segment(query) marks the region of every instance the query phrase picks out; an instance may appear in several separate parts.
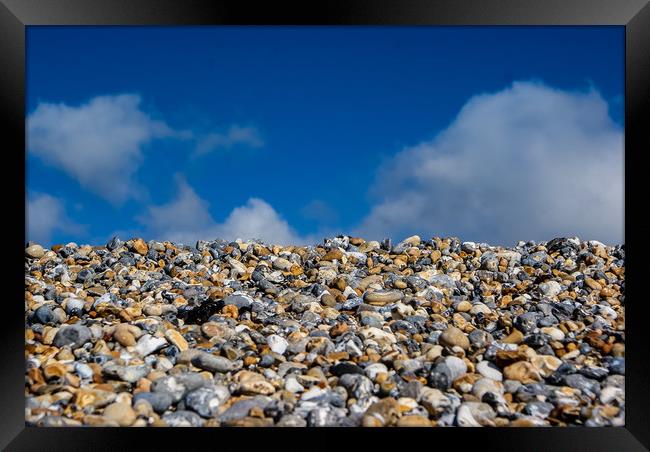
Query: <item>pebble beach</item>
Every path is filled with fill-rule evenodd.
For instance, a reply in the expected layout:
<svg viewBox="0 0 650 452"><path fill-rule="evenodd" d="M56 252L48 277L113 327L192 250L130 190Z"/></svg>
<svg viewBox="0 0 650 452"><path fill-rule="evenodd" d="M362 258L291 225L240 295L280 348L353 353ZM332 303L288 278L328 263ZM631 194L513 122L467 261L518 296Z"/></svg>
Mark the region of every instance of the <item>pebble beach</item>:
<svg viewBox="0 0 650 452"><path fill-rule="evenodd" d="M625 248L569 237L542 242L520 241L513 248L466 241L453 237L409 237L399 242L365 240L359 237L337 236L311 246L280 246L254 241L200 241L191 245L177 243L114 238L102 246L62 244L47 248L31 242L25 247L25 421L28 426L198 427L241 426L313 427L328 426L375 427L511 427L625 426Z"/></svg>

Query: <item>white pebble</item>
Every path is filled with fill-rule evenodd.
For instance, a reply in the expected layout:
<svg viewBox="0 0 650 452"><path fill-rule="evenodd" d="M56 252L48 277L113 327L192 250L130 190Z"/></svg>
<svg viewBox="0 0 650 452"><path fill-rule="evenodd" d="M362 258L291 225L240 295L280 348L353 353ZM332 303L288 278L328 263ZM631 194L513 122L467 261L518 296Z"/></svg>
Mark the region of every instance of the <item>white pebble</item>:
<svg viewBox="0 0 650 452"><path fill-rule="evenodd" d="M270 335L267 339L267 343L272 351L281 355L284 354L288 346L288 342L283 337L273 334L275 335Z"/></svg>

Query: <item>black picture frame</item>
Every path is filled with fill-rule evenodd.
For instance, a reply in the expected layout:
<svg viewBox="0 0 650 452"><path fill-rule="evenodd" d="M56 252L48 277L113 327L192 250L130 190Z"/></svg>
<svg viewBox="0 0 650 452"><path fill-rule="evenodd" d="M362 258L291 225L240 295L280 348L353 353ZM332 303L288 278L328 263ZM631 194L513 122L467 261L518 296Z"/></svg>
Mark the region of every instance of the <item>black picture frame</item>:
<svg viewBox="0 0 650 452"><path fill-rule="evenodd" d="M137 434L169 446L180 440L185 447L200 447L197 437L211 434L208 444L222 448L213 440L233 434L229 447L263 447L274 446L287 447L340 446L339 441L382 439L388 433L407 447L433 447L444 440L463 447L473 435L486 447L492 446L502 450L642 450L650 448L650 422L645 411L649 408L650 358L647 354L649 336L644 325L644 305L649 302L641 296L642 272L635 264L642 254L642 233L634 234L633 225L643 225L644 204L638 206L629 198L639 191L643 168L639 163L641 156L650 149L647 127L650 102L650 7L647 0L379 0L341 0L311 3L184 0L0 0L0 109L9 144L4 154L12 158L3 170L4 198L12 201L5 214L6 242L15 257L7 256L11 292L2 297L1 358L0 447L7 450L99 450L135 447ZM219 25L224 24L333 25L617 25L625 27L626 90L625 95L625 195L626 289L626 344L628 363L626 378L626 426L619 428L445 429L410 430L406 436L399 431L356 429L343 440L323 429L300 434L306 443L294 443L297 430L269 429L259 435L228 429L195 429L181 433L173 429L26 428L24 417L24 342L20 298L24 296L21 292L18 266L24 255L24 241L21 245L16 238L25 232L25 224L17 219L20 214L24 222L25 197L20 198L15 187L25 179L25 123L25 46L26 26L37 25ZM279 434L291 437L276 442L273 437Z"/></svg>

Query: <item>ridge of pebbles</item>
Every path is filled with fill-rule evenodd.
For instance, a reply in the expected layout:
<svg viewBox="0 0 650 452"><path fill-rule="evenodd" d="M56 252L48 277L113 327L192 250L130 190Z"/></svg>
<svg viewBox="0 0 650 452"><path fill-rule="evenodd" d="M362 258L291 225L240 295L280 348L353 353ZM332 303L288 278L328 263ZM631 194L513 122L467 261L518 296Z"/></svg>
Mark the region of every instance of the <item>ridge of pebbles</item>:
<svg viewBox="0 0 650 452"><path fill-rule="evenodd" d="M198 241L194 246L154 241L113 239L104 246L68 244L45 248L31 241L25 248L25 409L27 426L621 426L625 425L625 247L560 237L547 242L520 242L510 248L461 241L455 237L423 239L415 235L395 244L339 235L314 246L275 246L256 241Z"/></svg>

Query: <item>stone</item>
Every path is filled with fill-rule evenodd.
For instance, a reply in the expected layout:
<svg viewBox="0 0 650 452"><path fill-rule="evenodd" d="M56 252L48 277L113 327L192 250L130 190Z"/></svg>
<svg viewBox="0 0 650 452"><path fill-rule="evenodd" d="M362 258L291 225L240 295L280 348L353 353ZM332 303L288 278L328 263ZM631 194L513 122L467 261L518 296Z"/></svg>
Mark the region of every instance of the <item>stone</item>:
<svg viewBox="0 0 650 452"><path fill-rule="evenodd" d="M148 364L144 364L128 366L118 365L110 361L102 370L104 375L110 378L118 379L130 383L134 383L149 374L151 368Z"/></svg>
<svg viewBox="0 0 650 452"><path fill-rule="evenodd" d="M586 285L590 288L595 291L601 291L603 287L602 288L601 284L596 281L592 278L588 277L584 281Z"/></svg>
<svg viewBox="0 0 650 452"><path fill-rule="evenodd" d="M298 381L296 378L292 377L288 377L285 381L285 382L284 386L287 391L294 393L299 393L304 391L305 389Z"/></svg>
<svg viewBox="0 0 650 452"><path fill-rule="evenodd" d="M141 336L134 348L138 354L144 357L149 355L159 350L167 345L167 341L163 338L156 337L146 334Z"/></svg>
<svg viewBox="0 0 650 452"><path fill-rule="evenodd" d="M513 329L511 333L501 341L504 343L507 344L519 344L523 342L524 336L521 331L517 329Z"/></svg>
<svg viewBox="0 0 650 452"><path fill-rule="evenodd" d="M260 394L261 395L269 395L274 393L275 389L273 385L264 379L264 377L256 373L247 371L241 371L233 378L238 384L238 390L241 394L252 395Z"/></svg>
<svg viewBox="0 0 650 452"><path fill-rule="evenodd" d="M354 363L340 363L335 365L330 368L330 372L335 376L339 377L345 374L359 374L363 375L365 371Z"/></svg>
<svg viewBox="0 0 650 452"><path fill-rule="evenodd" d="M432 427L433 425L431 421L427 417L420 415L407 415L409 416L404 416L399 419L396 424L397 427Z"/></svg>
<svg viewBox="0 0 650 452"><path fill-rule="evenodd" d="M498 397L503 395L505 390L504 385L500 382L496 380L489 378L485 377L476 381L473 386L471 393L475 396L480 400L483 400L487 392L493 395Z"/></svg>
<svg viewBox="0 0 650 452"><path fill-rule="evenodd" d="M161 414L170 408L173 402L173 399L171 394L164 392L141 392L134 395L133 400L133 404L135 407L140 400L145 401L150 404L152 408L156 413Z"/></svg>
<svg viewBox="0 0 650 452"><path fill-rule="evenodd" d="M64 346L69 346L74 349L78 348L91 341L92 337L92 333L88 327L77 324L72 325L65 325L59 329L54 338L53 345L60 348Z"/></svg>
<svg viewBox="0 0 650 452"><path fill-rule="evenodd" d="M196 412L203 417L208 418L214 417L218 412L219 407L227 400L230 398L230 393L226 387L221 385L216 386L211 386L201 387L188 392L184 398L186 407L187 407Z"/></svg>
<svg viewBox="0 0 650 452"><path fill-rule="evenodd" d="M286 259L279 257L273 261L273 268L283 271L290 271L292 266L292 263Z"/></svg>
<svg viewBox="0 0 650 452"><path fill-rule="evenodd" d="M79 377L87 379L92 378L94 374L93 369L88 365L84 363L78 362L77 361L74 365L74 369L77 374Z"/></svg>
<svg viewBox="0 0 650 452"><path fill-rule="evenodd" d="M252 298L244 294L234 294L229 296L224 299L224 305L233 305L240 309L247 309L251 307L253 302Z"/></svg>
<svg viewBox="0 0 650 452"><path fill-rule="evenodd" d="M146 243L141 239L138 239L133 242L133 250L139 254L144 256L145 255L146 255L148 251L148 247Z"/></svg>
<svg viewBox="0 0 650 452"><path fill-rule="evenodd" d="M103 417L110 421L116 422L119 426L124 427L129 426L134 423L136 419L136 415L134 411L128 403L121 402L117 402L109 405L105 407L103 413Z"/></svg>
<svg viewBox="0 0 650 452"><path fill-rule="evenodd" d="M267 343L272 351L281 355L283 355L288 347L288 343L286 339L278 335L274 335L267 336Z"/></svg>
<svg viewBox="0 0 650 452"><path fill-rule="evenodd" d="M26 256L30 257L31 258L39 259L44 256L45 252L41 245L35 244L26 248L25 251Z"/></svg>
<svg viewBox="0 0 650 452"><path fill-rule="evenodd" d="M166 337L168 341L178 348L181 352L188 350L189 346L187 342L183 336L177 331L172 329L168 329L165 333L165 337Z"/></svg>
<svg viewBox="0 0 650 452"><path fill-rule="evenodd" d="M338 248L334 248L327 252L322 258L322 260L328 261L337 260L341 260L343 256L343 252L339 249Z"/></svg>
<svg viewBox="0 0 650 452"><path fill-rule="evenodd" d="M560 342L564 341L565 337L565 333L560 329L555 327L544 327L540 329L541 333L548 335L552 340Z"/></svg>
<svg viewBox="0 0 650 452"><path fill-rule="evenodd" d="M172 397L172 403L176 403L180 401L188 389L188 388L173 375L166 375L154 380L151 386L151 392L156 393L162 393Z"/></svg>
<svg viewBox="0 0 650 452"><path fill-rule="evenodd" d="M399 413L399 407L397 402L393 397L388 397L372 404L366 411L363 416L362 423L363 426L378 426L382 427L394 424L398 417Z"/></svg>
<svg viewBox="0 0 650 452"><path fill-rule="evenodd" d="M255 397L239 400L234 403L219 416L220 421L225 424L242 419L248 416L251 411L256 408L263 411L265 408L271 404L271 398L264 396L255 396Z"/></svg>
<svg viewBox="0 0 650 452"><path fill-rule="evenodd" d="M232 361L224 357L215 355L205 352L200 352L191 361L193 365L201 369L216 373L225 373L237 370L241 368L243 364L242 362Z"/></svg>
<svg viewBox="0 0 650 452"><path fill-rule="evenodd" d="M115 326L115 330L113 334L113 338L121 345L125 347L132 346L136 345L136 338L131 328L128 328L132 325L124 324L119 324Z"/></svg>
<svg viewBox="0 0 650 452"><path fill-rule="evenodd" d="M364 295L364 301L372 305L377 305L382 306L390 303L394 303L403 299L404 296L402 292L398 291L389 291L379 290L381 291L366 292Z"/></svg>
<svg viewBox="0 0 650 452"><path fill-rule="evenodd" d="M46 324L50 323L54 324L58 323L57 318L54 312L54 306L49 304L44 304L34 311L34 316L33 314L32 320L37 323Z"/></svg>
<svg viewBox="0 0 650 452"><path fill-rule="evenodd" d="M544 419L548 417L554 409L554 405L550 403L539 401L533 401L526 404L522 411L523 413L531 416L538 417Z"/></svg>
<svg viewBox="0 0 650 452"><path fill-rule="evenodd" d="M461 427L476 427L494 425L491 421L497 416L491 406L485 403L473 402L464 402L459 406L456 416L456 424Z"/></svg>
<svg viewBox="0 0 650 452"><path fill-rule="evenodd" d="M202 426L204 422L202 418L196 413L191 411L185 410L176 410L178 411L165 413L162 418L166 425L172 427L198 427Z"/></svg>
<svg viewBox="0 0 650 452"><path fill-rule="evenodd" d="M365 339L376 341L380 346L385 345L390 345L396 343L397 341L395 337L392 333L387 332L375 327L367 327L359 330L359 334Z"/></svg>
<svg viewBox="0 0 650 452"><path fill-rule="evenodd" d="M369 365L364 368L364 372L367 377L374 381L379 374L388 374L388 369L386 365L382 363L374 363Z"/></svg>
<svg viewBox="0 0 650 452"><path fill-rule="evenodd" d="M531 363L536 369L542 377L547 378L551 376L560 366L562 364L562 360L554 356L548 355L538 355L531 358Z"/></svg>
<svg viewBox="0 0 650 452"><path fill-rule="evenodd" d="M278 427L307 427L307 422L303 417L296 415L291 414L287 414L280 419L276 425Z"/></svg>
<svg viewBox="0 0 650 452"><path fill-rule="evenodd" d="M204 335L209 338L216 337L227 341L232 338L235 334L233 330L228 326L226 324L214 322L207 322L201 325L201 330Z"/></svg>
<svg viewBox="0 0 650 452"><path fill-rule="evenodd" d="M454 381L466 374L467 370L467 366L465 362L461 359L455 356L447 356L445 359L445 364L449 369L451 373L451 380Z"/></svg>
<svg viewBox="0 0 650 452"><path fill-rule="evenodd" d="M453 326L449 326L439 337L439 341L443 346L453 347L457 346L467 351L470 347L470 343L468 337L459 329Z"/></svg>
<svg viewBox="0 0 650 452"><path fill-rule="evenodd" d="M491 344L494 340L491 334L485 331L479 329L475 329L469 333L468 338L472 347L479 349L484 348Z"/></svg>
<svg viewBox="0 0 650 452"><path fill-rule="evenodd" d="M476 365L476 369L478 373L487 378L497 381L503 381L503 376L501 372L498 368L487 361L481 361Z"/></svg>
<svg viewBox="0 0 650 452"><path fill-rule="evenodd" d="M549 280L539 285L539 289L541 293L545 296L552 298L557 296L562 290L561 286L557 281Z"/></svg>
<svg viewBox="0 0 650 452"><path fill-rule="evenodd" d="M524 384L536 382L542 380L542 377L536 367L531 363L524 361L519 361L504 368L503 375L508 379L519 381Z"/></svg>
<svg viewBox="0 0 650 452"><path fill-rule="evenodd" d="M84 301L76 298L68 298L65 302L65 313L71 316L73 315L82 316L84 311L85 303Z"/></svg>

